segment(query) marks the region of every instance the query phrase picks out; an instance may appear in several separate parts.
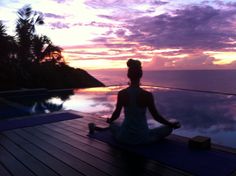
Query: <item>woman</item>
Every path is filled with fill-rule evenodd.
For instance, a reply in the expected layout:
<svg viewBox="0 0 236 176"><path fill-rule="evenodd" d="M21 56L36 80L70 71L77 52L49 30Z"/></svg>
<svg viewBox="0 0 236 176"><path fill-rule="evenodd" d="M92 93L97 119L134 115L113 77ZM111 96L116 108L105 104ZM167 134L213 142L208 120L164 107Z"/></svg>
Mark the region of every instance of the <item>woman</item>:
<svg viewBox="0 0 236 176"><path fill-rule="evenodd" d="M167 120L160 115L157 110L154 103L154 99L152 93L145 90L140 87L140 80L142 76L142 69L140 61L130 59L127 61L128 71L127 75L130 80L130 86L120 91L119 90L117 101L116 108L111 117L107 119L107 123L109 123L112 131L114 135L117 140L123 143L130 144L142 144L154 142L159 140L171 134L172 130L180 127L180 122L172 122ZM147 107L154 119L163 124L163 125L154 129L149 129L148 126L146 116L146 111ZM123 123L119 126L113 122L119 117L122 109L124 106L124 111L125 117Z"/></svg>

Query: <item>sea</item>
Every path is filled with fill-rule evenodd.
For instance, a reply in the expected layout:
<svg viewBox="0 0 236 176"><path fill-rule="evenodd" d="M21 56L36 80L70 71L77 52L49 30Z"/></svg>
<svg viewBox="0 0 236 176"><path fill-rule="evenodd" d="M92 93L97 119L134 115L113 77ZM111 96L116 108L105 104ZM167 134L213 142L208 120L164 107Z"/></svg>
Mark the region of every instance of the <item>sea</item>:
<svg viewBox="0 0 236 176"><path fill-rule="evenodd" d="M165 117L171 119L175 119L181 122L182 127L174 132L176 134L189 137L199 136L206 136L211 138L214 143L234 148L236 148L236 78L236 70L188 70L166 71L144 71L143 77L141 81L141 85L153 93L157 109ZM113 71L109 70L89 71L89 73L108 86L119 86L123 88L127 86L129 81L126 75L128 71L124 70L117 70ZM101 104L106 105L110 104L111 108L104 114L104 107L102 108L100 116L106 114L111 114L115 104L114 96L118 92L114 91L113 98L108 98L111 96L109 92L102 98L106 100L101 103L102 97L94 99L93 107ZM151 127L157 125L148 113L149 125Z"/></svg>
<svg viewBox="0 0 236 176"><path fill-rule="evenodd" d="M148 85L173 88L189 89L194 90L209 91L227 93L232 94L236 94L236 69L234 70L182 70L168 71L164 70L162 71L143 71L143 77L141 81L141 85ZM88 72L107 86L114 85L126 85L129 81L126 75L128 71L124 70L94 70Z"/></svg>

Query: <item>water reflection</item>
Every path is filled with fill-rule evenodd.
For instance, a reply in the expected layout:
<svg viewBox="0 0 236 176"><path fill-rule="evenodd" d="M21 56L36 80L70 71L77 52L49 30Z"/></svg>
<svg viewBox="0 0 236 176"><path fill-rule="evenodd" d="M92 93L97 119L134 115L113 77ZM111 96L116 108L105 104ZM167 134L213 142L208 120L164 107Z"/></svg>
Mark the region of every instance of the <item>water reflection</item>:
<svg viewBox="0 0 236 176"><path fill-rule="evenodd" d="M48 113L63 110L64 108L64 102L68 101L70 97L73 93L73 91L59 91L57 92L49 92L45 94L41 94L37 96L33 95L23 95L12 97L6 97L5 100L6 103L12 111L16 112L14 115L14 113L9 116L3 117L1 115L1 118L6 118L13 117L30 115L44 113ZM19 111L22 113L17 113Z"/></svg>
<svg viewBox="0 0 236 176"><path fill-rule="evenodd" d="M63 104L64 103L58 104L56 104L45 101L40 101L42 102L35 102L33 106L31 107L30 112L32 114L44 113L48 113L62 110Z"/></svg>
<svg viewBox="0 0 236 176"><path fill-rule="evenodd" d="M161 89L154 87L146 86L145 89L153 92L158 109L162 114L168 118L174 118L179 120L182 124L182 128L176 131L176 133L185 136L204 135L212 137L213 141L214 142L236 147L236 140L235 142L236 134L236 96L231 96L211 94L195 92L177 91L178 90ZM103 117L109 117L114 109L116 101L117 92L124 87L115 86L111 87L86 89L79 89L74 91L74 95L71 95L69 99L63 102L63 109L71 109L94 114ZM151 119L150 114L148 114L149 122L150 126L159 125ZM60 105L60 103L51 100L54 103Z"/></svg>
<svg viewBox="0 0 236 176"><path fill-rule="evenodd" d="M105 117L111 116L110 115L112 111L113 111L116 99L117 92L119 89L119 87L104 87L102 88L96 88L82 89L78 89L74 91L74 95L70 97L70 100L65 102L64 104L64 108L67 109L71 109L88 113L92 113L98 116Z"/></svg>
<svg viewBox="0 0 236 176"><path fill-rule="evenodd" d="M180 91L180 90L161 89L156 87L148 86L143 87L152 92L155 98L156 106L164 117L177 119L182 123L182 128L175 131L175 133L185 136L203 135L212 137L213 142L229 146L236 148L236 96L221 95L195 92ZM14 104L21 105L21 109L26 109L26 113L25 115L41 113L47 113L62 110L68 110L70 109L93 114L105 118L110 116L115 107L116 100L118 91L124 88L124 86L111 86L113 87L108 87L84 89L78 89L71 92L56 92L38 96L12 97L7 99L11 102L14 102ZM149 124L151 128L158 125L150 116L148 113ZM18 114L14 116L20 115ZM123 117L123 113L121 117Z"/></svg>

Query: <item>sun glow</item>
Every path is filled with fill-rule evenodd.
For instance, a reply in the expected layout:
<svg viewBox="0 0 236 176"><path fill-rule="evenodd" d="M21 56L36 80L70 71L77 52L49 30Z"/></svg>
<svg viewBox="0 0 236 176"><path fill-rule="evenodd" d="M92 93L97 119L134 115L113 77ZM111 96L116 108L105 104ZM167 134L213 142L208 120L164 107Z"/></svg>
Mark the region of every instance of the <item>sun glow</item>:
<svg viewBox="0 0 236 176"><path fill-rule="evenodd" d="M112 89L109 87L94 87L96 88L92 88L82 89L74 90L74 93L81 93L81 92L90 94L93 93L99 93L110 92Z"/></svg>
<svg viewBox="0 0 236 176"><path fill-rule="evenodd" d="M73 59L75 60L71 60L67 63L70 65L77 68L85 68L89 70L104 69L120 69L127 68L126 64L127 60L126 59L122 60L118 60L102 59L92 59L94 60L87 59L89 60L83 59L84 60L77 59ZM153 60L150 58L146 59L142 58L135 58L135 57L131 59L136 59L140 60L143 63L148 62L146 63L150 63Z"/></svg>
<svg viewBox="0 0 236 176"><path fill-rule="evenodd" d="M213 61L214 64L219 65L224 65L229 64L235 61L236 61L236 52L219 52L211 51L208 51L204 52L205 54L215 58L217 60Z"/></svg>
<svg viewBox="0 0 236 176"><path fill-rule="evenodd" d="M184 54L172 55L166 55L160 54L161 57L166 58L185 58L189 56L188 54Z"/></svg>
<svg viewBox="0 0 236 176"><path fill-rule="evenodd" d="M69 61L69 65L73 66L74 67L80 68L84 68L92 70L99 69L113 69L126 68L126 60L116 60L102 59L86 60L81 60L77 59L79 60L73 60Z"/></svg>

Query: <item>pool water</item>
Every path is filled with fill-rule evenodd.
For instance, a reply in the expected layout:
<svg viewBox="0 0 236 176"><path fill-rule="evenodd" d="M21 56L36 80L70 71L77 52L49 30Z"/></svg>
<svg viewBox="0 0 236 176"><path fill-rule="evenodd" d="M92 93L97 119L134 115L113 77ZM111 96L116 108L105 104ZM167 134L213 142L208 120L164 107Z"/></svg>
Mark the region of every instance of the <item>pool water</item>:
<svg viewBox="0 0 236 176"><path fill-rule="evenodd" d="M147 90L152 92L155 98L155 102L158 110L165 117L169 119L176 119L181 122L182 127L174 131L175 134L190 137L198 135L208 136L211 137L213 143L215 143L231 147L236 148L236 96L230 95L224 95L185 91L180 90L166 89L150 86L142 86ZM83 89L76 89L72 94L62 94L44 95L33 97L35 96L13 97L7 99L7 100L28 108L28 114L43 113L48 113L60 110L74 110L93 114L102 118L110 117L115 107L117 95L117 92L125 86L110 86L112 87L107 87ZM147 113L148 122L151 128L159 125L156 121L152 119L151 115ZM120 117L123 118L123 112Z"/></svg>

